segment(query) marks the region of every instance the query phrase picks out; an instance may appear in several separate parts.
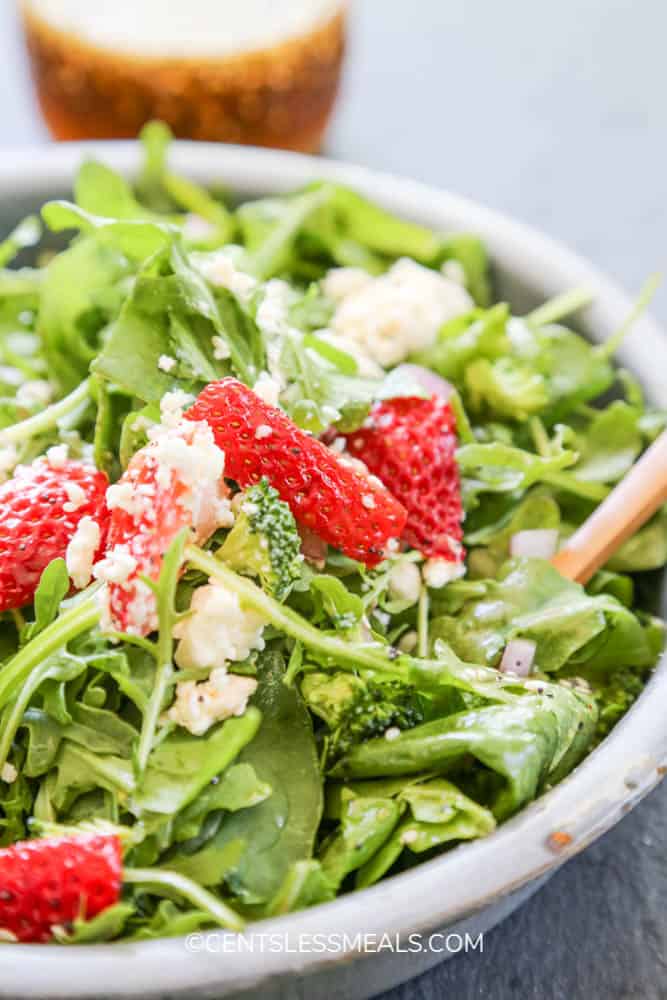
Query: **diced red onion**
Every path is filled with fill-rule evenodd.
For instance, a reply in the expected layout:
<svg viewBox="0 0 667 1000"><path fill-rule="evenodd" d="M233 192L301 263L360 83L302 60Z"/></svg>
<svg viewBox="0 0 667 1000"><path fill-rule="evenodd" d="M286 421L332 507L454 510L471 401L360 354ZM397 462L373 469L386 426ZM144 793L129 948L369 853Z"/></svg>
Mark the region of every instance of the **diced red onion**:
<svg viewBox="0 0 667 1000"><path fill-rule="evenodd" d="M396 372L411 377L428 392L447 400L451 396L453 386L445 379L438 375L434 372L420 365L405 363L397 367Z"/></svg>
<svg viewBox="0 0 667 1000"><path fill-rule="evenodd" d="M556 553L558 542L558 529L535 529L521 531L513 535L510 540L510 555L512 556L550 559Z"/></svg>
<svg viewBox="0 0 667 1000"><path fill-rule="evenodd" d="M524 677L528 676L531 672L536 650L536 644L533 640L519 639L513 639L507 643L498 669L504 673Z"/></svg>
<svg viewBox="0 0 667 1000"><path fill-rule="evenodd" d="M328 552L328 545L317 535L309 528L303 525L298 525L298 529L301 537L301 552L304 556L306 560L318 566L323 566Z"/></svg>

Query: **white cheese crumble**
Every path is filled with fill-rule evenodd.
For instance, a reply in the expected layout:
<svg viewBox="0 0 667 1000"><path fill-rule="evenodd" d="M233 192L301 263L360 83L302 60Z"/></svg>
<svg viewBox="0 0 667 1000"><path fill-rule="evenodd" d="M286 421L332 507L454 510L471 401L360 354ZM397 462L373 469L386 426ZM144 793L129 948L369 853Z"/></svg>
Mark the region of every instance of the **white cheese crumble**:
<svg viewBox="0 0 667 1000"><path fill-rule="evenodd" d="M5 762L0 773L0 777L3 782L10 784L14 782L18 776L18 770L9 762Z"/></svg>
<svg viewBox="0 0 667 1000"><path fill-rule="evenodd" d="M253 388L253 392L268 405L276 407L279 405L279 397L281 389L280 383L266 372L261 372Z"/></svg>
<svg viewBox="0 0 667 1000"><path fill-rule="evenodd" d="M193 402L194 397L180 389L175 390L167 393L161 398L160 405L161 417L162 425L168 427L174 427L179 424L183 417L183 409Z"/></svg>
<svg viewBox="0 0 667 1000"><path fill-rule="evenodd" d="M45 406L49 404L53 395L53 387L47 380L32 380L24 383L18 388L15 398L17 405L28 408L35 406Z"/></svg>
<svg viewBox="0 0 667 1000"><path fill-rule="evenodd" d="M107 552L106 556L95 565L93 571L94 577L102 582L125 585L137 568L137 560L130 553L127 544L118 543L111 550Z"/></svg>
<svg viewBox="0 0 667 1000"><path fill-rule="evenodd" d="M351 267L339 267L328 271L321 284L322 290L325 296L335 303L339 303L347 297L360 291L369 285L373 280L373 276L361 268Z"/></svg>
<svg viewBox="0 0 667 1000"><path fill-rule="evenodd" d="M159 489L168 489L174 477L186 490L177 501L192 513L191 523L200 537L207 537L218 527L229 527L233 522L229 501L225 493L223 477L225 462L224 452L216 445L211 427L204 421L183 421L176 427L156 426L149 431L149 455L157 463L156 482Z"/></svg>
<svg viewBox="0 0 667 1000"><path fill-rule="evenodd" d="M64 512L74 512L80 509L86 502L86 494L82 487L77 483L69 481L64 481L63 487L68 499L63 505Z"/></svg>
<svg viewBox="0 0 667 1000"><path fill-rule="evenodd" d="M256 691L257 681L251 677L229 674L224 667L213 669L207 681L197 683L189 680L176 686L176 699L167 713L167 719L185 728L194 735L202 735L215 723L233 716L240 716L246 711L248 698Z"/></svg>
<svg viewBox="0 0 667 1000"><path fill-rule="evenodd" d="M390 597L399 601L407 601L413 604L419 600L421 589L421 576L419 568L416 563L401 559L390 571L388 587Z"/></svg>
<svg viewBox="0 0 667 1000"><path fill-rule="evenodd" d="M177 366L177 361L175 358L165 354L161 354L158 360L158 368L165 373L171 372Z"/></svg>
<svg viewBox="0 0 667 1000"><path fill-rule="evenodd" d="M441 266L441 273L450 280L464 287L466 286L466 274L463 266L457 259L445 260Z"/></svg>
<svg viewBox="0 0 667 1000"><path fill-rule="evenodd" d="M287 378L281 367L282 339L290 331L289 318L289 307L294 294L290 285L282 279L271 279L263 287L264 294L257 310L256 322L266 339L267 366L271 376L278 384L281 390L287 383Z"/></svg>
<svg viewBox="0 0 667 1000"><path fill-rule="evenodd" d="M60 444L49 448L46 453L46 460L50 467L56 471L61 470L65 467L68 457L68 447L64 444Z"/></svg>
<svg viewBox="0 0 667 1000"><path fill-rule="evenodd" d="M188 213L182 227L182 232L185 239L194 242L204 242L215 237L218 231L215 225L196 213Z"/></svg>
<svg viewBox="0 0 667 1000"><path fill-rule="evenodd" d="M215 286L227 289L243 304L247 303L257 287L257 280L250 275L238 269L229 254L223 251L219 251L200 257L198 268L209 283Z"/></svg>
<svg viewBox="0 0 667 1000"><path fill-rule="evenodd" d="M374 278L340 300L331 323L334 332L357 343L378 363L386 368L404 361L410 354L430 346L435 340L440 327L448 320L471 309L473 302L467 292L457 283L407 258L401 258L385 274Z"/></svg>
<svg viewBox="0 0 667 1000"><path fill-rule="evenodd" d="M457 562L441 558L432 558L427 560L422 569L423 578L429 588L438 589L453 581L465 575L466 569L465 564L461 562Z"/></svg>
<svg viewBox="0 0 667 1000"><path fill-rule="evenodd" d="M106 495L106 504L109 510L120 509L133 516L139 513L143 508L145 500L138 492L138 490L130 481L122 480L117 483L112 484L107 488Z"/></svg>
<svg viewBox="0 0 667 1000"><path fill-rule="evenodd" d="M89 516L85 516L80 521L66 549L66 565L68 573L75 587L80 590L86 587L90 581L95 554L100 544L100 532L99 525Z"/></svg>
<svg viewBox="0 0 667 1000"><path fill-rule="evenodd" d="M250 609L242 608L237 595L214 583L210 583L195 590L191 603L191 614L174 627L174 637L180 640L175 657L176 663L183 668L224 667L227 661L240 661L246 659L252 650L264 649L263 630L266 622L258 613Z"/></svg>
<svg viewBox="0 0 667 1000"><path fill-rule="evenodd" d="M230 356L230 350L226 342L222 337L216 335L212 337L213 353L214 359L220 361L228 359Z"/></svg>

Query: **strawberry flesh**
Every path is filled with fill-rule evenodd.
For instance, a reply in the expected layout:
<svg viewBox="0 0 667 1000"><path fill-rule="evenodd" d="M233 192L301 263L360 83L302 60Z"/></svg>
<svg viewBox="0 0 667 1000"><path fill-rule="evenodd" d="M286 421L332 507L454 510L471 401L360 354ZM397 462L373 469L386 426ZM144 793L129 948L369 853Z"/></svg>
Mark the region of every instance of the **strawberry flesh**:
<svg viewBox="0 0 667 1000"><path fill-rule="evenodd" d="M401 505L378 480L361 473L321 442L298 428L282 410L268 405L246 386L231 377L207 385L185 415L187 419L206 421L212 429L217 444L225 453L225 475L244 487L257 483L265 476L290 508L297 522L350 557L373 567L384 558L387 542L401 536L407 514Z"/></svg>
<svg viewBox="0 0 667 1000"><path fill-rule="evenodd" d="M146 635L158 627L155 595L140 576L157 582L162 566L164 554L178 533L184 528L192 529L193 540L203 542L221 525L231 522L227 500L228 491L223 479L224 457L216 446L209 427L180 420L177 426L161 428L153 441L134 455L120 481L113 489L120 500L108 500L112 508L106 557L95 569L96 576L108 583L108 613L105 625L131 634Z"/></svg>
<svg viewBox="0 0 667 1000"><path fill-rule="evenodd" d="M436 395L428 399L404 397L378 403L361 429L347 436L348 448L353 456L362 460L371 473L379 477L409 512L402 538L409 545L430 558L439 558L460 563L465 555L461 544L463 515L459 473L455 455L457 444L455 417L449 404Z"/></svg>
<svg viewBox="0 0 667 1000"><path fill-rule="evenodd" d="M0 850L0 929L11 932L20 942L45 942L51 939L55 925L66 925L78 918L89 919L119 901L122 878L122 857L120 840L117 836L101 835L85 835L20 842Z"/></svg>

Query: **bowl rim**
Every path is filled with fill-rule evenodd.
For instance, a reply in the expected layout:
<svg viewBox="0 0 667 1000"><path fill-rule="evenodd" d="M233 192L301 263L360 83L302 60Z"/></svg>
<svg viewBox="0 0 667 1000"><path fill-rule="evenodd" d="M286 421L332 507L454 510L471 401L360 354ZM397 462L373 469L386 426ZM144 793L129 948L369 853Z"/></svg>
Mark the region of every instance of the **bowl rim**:
<svg viewBox="0 0 667 1000"><path fill-rule="evenodd" d="M375 885L305 911L262 921L248 928L260 940L250 956L242 947L227 951L228 932L210 932L217 945L189 954L182 938L64 947L4 944L1 995L15 997L99 996L101 983L104 996L153 996L216 988L227 992L258 987L270 977L308 974L359 956L360 935L401 935L450 926L564 863L612 826L657 784L667 769L667 731L659 708L667 698L667 658L665 654L636 704L608 738L562 782L484 839L464 844L443 855ZM345 183L405 217L445 229L468 229L482 236L502 270L520 277L547 296L583 284L596 294L585 323L595 340L607 337L632 306L625 294L584 259L531 227L470 200L444 190L363 167L286 152L202 143L176 142L172 151L173 167L204 183L222 182L242 194L279 194L319 178ZM0 200L66 190L81 159L94 155L129 176L136 172L140 158L137 142L76 143L5 151L0 159ZM640 317L619 353L620 360L639 375L650 400L667 406L667 338L650 315ZM325 953L312 948L318 935L338 935L339 946ZM298 950L307 934L311 949ZM29 976L25 974L25 959L30 962ZM566 835L553 841L556 830Z"/></svg>

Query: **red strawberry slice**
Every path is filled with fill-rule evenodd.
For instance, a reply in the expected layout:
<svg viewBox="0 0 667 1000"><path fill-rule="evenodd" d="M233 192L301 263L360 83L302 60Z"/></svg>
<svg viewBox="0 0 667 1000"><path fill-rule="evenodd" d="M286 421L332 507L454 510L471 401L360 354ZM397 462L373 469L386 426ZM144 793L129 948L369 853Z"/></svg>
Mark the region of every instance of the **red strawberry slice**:
<svg viewBox="0 0 667 1000"><path fill-rule="evenodd" d="M89 919L119 901L122 875L122 856L120 839L114 835L84 835L60 838L48 838L17 843L0 851L0 929L11 932L20 942L45 942L51 939L54 925L62 925L79 918Z"/></svg>
<svg viewBox="0 0 667 1000"><path fill-rule="evenodd" d="M412 397L398 398L376 404L363 428L347 436L349 451L353 456L362 460L373 474L378 476L407 509L408 515L403 537L407 543L429 557L441 558L454 562L462 561L464 554L461 544L463 515L459 474L455 456L457 443L455 418L450 405L437 395L429 399Z"/></svg>
<svg viewBox="0 0 667 1000"><path fill-rule="evenodd" d="M384 559L387 542L401 535L407 514L402 506L377 479L361 474L342 460L330 449L298 428L282 410L267 405L255 393L233 378L225 378L206 387L186 415L188 419L206 421L212 429L217 443L226 455L225 475L235 480L241 487L256 484L264 475L289 506L298 522L350 557L372 566Z"/></svg>
<svg viewBox="0 0 667 1000"><path fill-rule="evenodd" d="M165 552L182 528L191 528L195 542L205 541L219 526L232 523L227 498L228 491L223 479L224 457L216 446L210 429L204 424L195 424L181 420L178 425L160 427L151 442L134 455L120 481L109 490L108 501L111 511L106 558L95 567L95 576L108 583L108 619L104 624L120 631L143 636L156 629L158 624L155 594L140 577L145 576L156 582L159 577Z"/></svg>
<svg viewBox="0 0 667 1000"><path fill-rule="evenodd" d="M32 600L42 572L54 558L65 557L68 545L82 519L88 516L96 521L100 529L100 547L104 542L108 520L105 498L108 481L104 473L85 463L66 459L50 462L48 458L36 460L31 466L18 466L13 478L0 485L0 611L19 608Z"/></svg>

